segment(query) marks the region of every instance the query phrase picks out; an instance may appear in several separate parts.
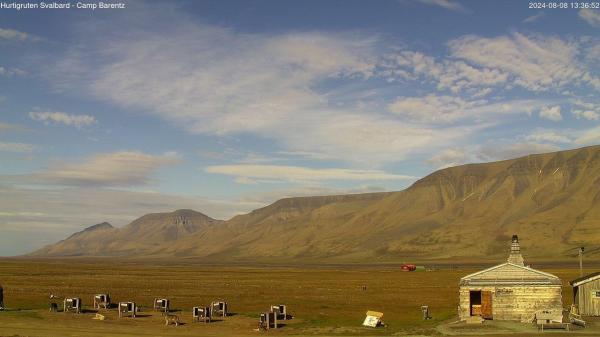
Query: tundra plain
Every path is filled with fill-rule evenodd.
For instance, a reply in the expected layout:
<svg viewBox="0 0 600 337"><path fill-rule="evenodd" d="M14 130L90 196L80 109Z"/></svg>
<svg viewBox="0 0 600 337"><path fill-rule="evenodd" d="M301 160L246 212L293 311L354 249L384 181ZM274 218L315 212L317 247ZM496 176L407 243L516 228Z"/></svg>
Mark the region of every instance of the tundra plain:
<svg viewBox="0 0 600 337"><path fill-rule="evenodd" d="M165 260L152 263L131 260L25 259L0 259L0 280L5 290L5 304L8 310L0 313L0 336L254 336L262 334L347 336L352 335L395 335L399 336L476 335L486 334L519 336L538 335L534 326L521 324L505 325L497 321L475 327L455 324L458 299L458 282L461 277L479 269L480 266L462 266L439 265L434 271L401 272L398 265L337 265L321 266L299 265L278 266L256 265L209 265L199 261L185 263ZM114 302L131 300L136 301L141 308L140 317L118 319L115 309L105 312L108 320L102 321L93 320L92 299L94 293L110 292ZM206 305L217 299L227 300L233 315L209 324L192 323L191 308L197 305ZM255 332L259 313L267 310L271 304L286 304L293 319L286 322L283 328L266 332ZM80 314L48 312L49 293L65 297L82 297L84 312ZM166 326L158 313L152 311L151 304L154 297L166 297L172 300L172 308L185 324L179 327ZM568 307L573 299L568 281L579 276L579 270L561 267L536 265L535 267L559 276L563 281L563 306ZM387 326L375 329L360 327L366 310L382 311ZM589 327L568 334L597 336L600 331L592 321ZM420 305L429 305L433 319L422 321Z"/></svg>

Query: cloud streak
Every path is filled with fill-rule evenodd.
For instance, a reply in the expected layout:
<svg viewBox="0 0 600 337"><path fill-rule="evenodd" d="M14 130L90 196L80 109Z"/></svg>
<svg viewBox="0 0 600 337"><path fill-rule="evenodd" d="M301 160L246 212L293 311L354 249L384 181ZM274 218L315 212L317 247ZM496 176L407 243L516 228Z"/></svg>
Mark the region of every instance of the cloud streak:
<svg viewBox="0 0 600 337"><path fill-rule="evenodd" d="M579 11L579 17L589 24L594 27L600 27L600 12L597 10L587 9L583 9Z"/></svg>
<svg viewBox="0 0 600 337"><path fill-rule="evenodd" d="M457 1L449 0L416 0L419 2L423 4L440 7L448 10L464 12L466 11L466 8L458 2Z"/></svg>
<svg viewBox="0 0 600 337"><path fill-rule="evenodd" d="M32 120L42 122L46 124L54 123L55 124L61 124L69 126L73 126L79 128L84 126L88 126L96 123L95 117L88 115L80 115L70 114L63 112L43 111L45 112L29 112L28 115Z"/></svg>
<svg viewBox="0 0 600 337"><path fill-rule="evenodd" d="M32 144L13 142L0 142L0 152L5 152L26 153L30 153L34 151L36 147L36 146L32 145Z"/></svg>
<svg viewBox="0 0 600 337"><path fill-rule="evenodd" d="M205 168L205 172L234 176L242 182L248 183L255 179L264 180L279 180L297 182L332 180L352 180L356 181L379 180L406 180L415 179L415 177L404 175L393 174L378 170L360 170L333 168L329 168L317 169L305 167L291 166L267 165L235 164L237 165L226 165L210 166Z"/></svg>
<svg viewBox="0 0 600 337"><path fill-rule="evenodd" d="M146 185L152 182L152 174L157 171L160 167L177 163L180 158L176 153L168 153L156 156L134 151L122 151L112 153L98 154L90 157L81 163L61 164L55 164L43 172L30 175L25 177L26 181L52 185L71 186L119 187L125 187Z"/></svg>
<svg viewBox="0 0 600 337"><path fill-rule="evenodd" d="M596 145L600 143L600 125L599 127L595 127L588 129L580 134L575 141L576 144L585 145Z"/></svg>
<svg viewBox="0 0 600 337"><path fill-rule="evenodd" d="M537 21L546 16L545 12L539 12L539 13L529 16L523 20L523 23L532 23Z"/></svg>
<svg viewBox="0 0 600 337"><path fill-rule="evenodd" d="M428 163L437 168L442 168L459 165L463 164L467 162L469 157L464 149L456 148L449 148L435 155L426 161Z"/></svg>
<svg viewBox="0 0 600 337"><path fill-rule="evenodd" d="M530 114L535 110L539 109L545 104L541 101L531 100L522 100L506 101L495 103L484 100L466 100L456 96L440 95L428 94L430 95L415 97L402 97L391 103L388 107L390 111L396 114L401 115L411 120L432 123L451 123L467 119L471 122L491 121L500 118L504 115L523 113Z"/></svg>
<svg viewBox="0 0 600 337"><path fill-rule="evenodd" d="M572 103L573 108L572 113L575 117L579 119L594 120L600 120L600 104L591 103L580 100L573 100Z"/></svg>
<svg viewBox="0 0 600 337"><path fill-rule="evenodd" d="M25 71L22 70L17 68L9 68L2 66L0 66L0 76L10 77L13 76L21 76L25 74L26 74Z"/></svg>
<svg viewBox="0 0 600 337"><path fill-rule="evenodd" d="M11 40L24 41L31 37L26 33L18 31L13 29L5 28L0 28L0 39Z"/></svg>
<svg viewBox="0 0 600 337"><path fill-rule="evenodd" d="M531 154L551 152L559 150L558 146L550 144L527 142L513 142L509 143L506 142L502 143L491 143L482 145L479 150L478 155L479 160L485 161L502 160L510 159L528 155Z"/></svg>

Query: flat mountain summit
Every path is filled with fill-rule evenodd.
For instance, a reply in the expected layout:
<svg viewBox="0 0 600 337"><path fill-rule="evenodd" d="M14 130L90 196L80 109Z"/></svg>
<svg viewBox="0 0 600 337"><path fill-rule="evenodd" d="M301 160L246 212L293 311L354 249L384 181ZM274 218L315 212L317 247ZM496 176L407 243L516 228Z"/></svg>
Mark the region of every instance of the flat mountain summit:
<svg viewBox="0 0 600 337"><path fill-rule="evenodd" d="M600 145L580 149L533 155L497 162L463 165L439 170L417 181L406 190L395 192L289 198L279 200L272 204L226 221L215 220L203 214L190 210L145 215L122 228L114 228L106 223L93 226L53 245L48 246L31 254L37 256L203 257L216 262L240 261L269 262L351 262L460 259L464 261L503 258L512 234L519 233L524 257L544 260L572 260L573 249L580 246L600 247ZM589 257L595 256L592 248Z"/></svg>
<svg viewBox="0 0 600 337"><path fill-rule="evenodd" d="M222 221L213 219L199 212L187 209L182 209L167 213L153 213L142 216L122 228L116 228L106 222L91 226L70 236L70 237L55 244L47 246L31 254L35 256L117 256L142 255L149 251L157 252L164 246L172 244L179 240L207 227L214 226L222 223Z"/></svg>

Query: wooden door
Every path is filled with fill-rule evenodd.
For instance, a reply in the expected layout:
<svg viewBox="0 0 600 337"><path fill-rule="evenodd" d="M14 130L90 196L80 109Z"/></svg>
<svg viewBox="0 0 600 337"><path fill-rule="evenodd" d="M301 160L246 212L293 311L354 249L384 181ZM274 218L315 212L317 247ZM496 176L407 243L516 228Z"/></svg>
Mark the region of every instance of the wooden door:
<svg viewBox="0 0 600 337"><path fill-rule="evenodd" d="M492 308L492 292L490 291L482 291L481 294L481 312L482 318L487 319L493 319Z"/></svg>

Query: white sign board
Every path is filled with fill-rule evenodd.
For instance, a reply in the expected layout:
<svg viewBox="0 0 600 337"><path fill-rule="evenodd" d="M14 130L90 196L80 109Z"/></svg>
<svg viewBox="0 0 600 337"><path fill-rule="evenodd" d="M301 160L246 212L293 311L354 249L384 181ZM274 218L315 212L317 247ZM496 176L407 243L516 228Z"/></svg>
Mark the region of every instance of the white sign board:
<svg viewBox="0 0 600 337"><path fill-rule="evenodd" d="M373 327L377 327L380 321L380 318L373 316L366 316L366 317L363 323L363 326Z"/></svg>

